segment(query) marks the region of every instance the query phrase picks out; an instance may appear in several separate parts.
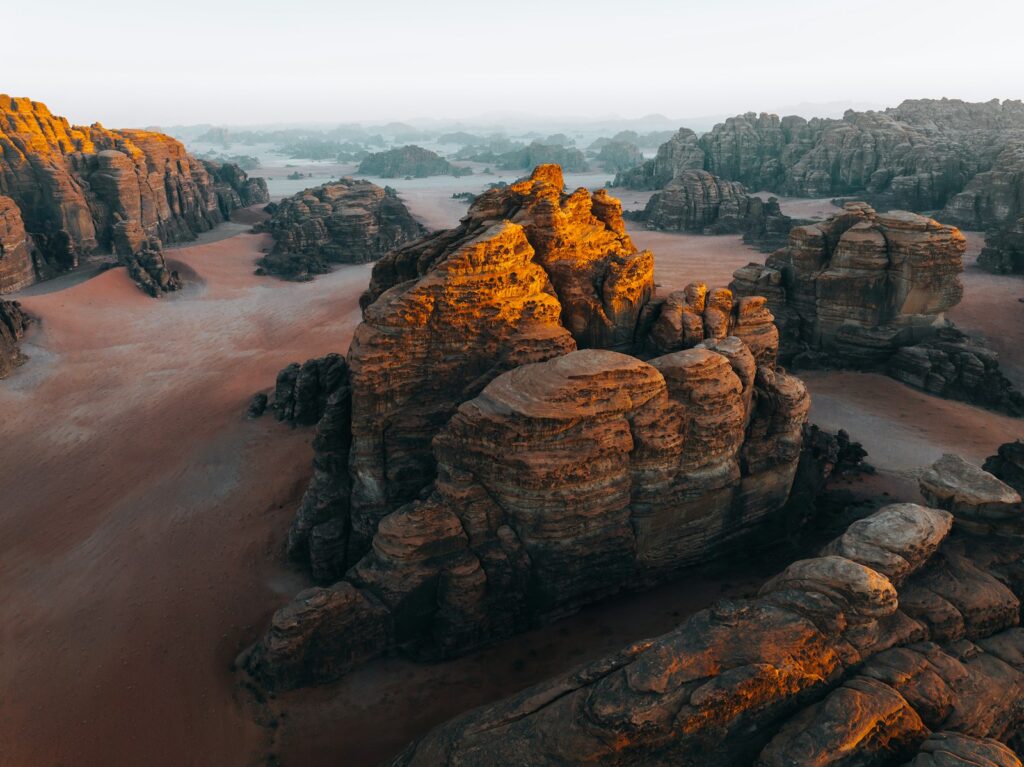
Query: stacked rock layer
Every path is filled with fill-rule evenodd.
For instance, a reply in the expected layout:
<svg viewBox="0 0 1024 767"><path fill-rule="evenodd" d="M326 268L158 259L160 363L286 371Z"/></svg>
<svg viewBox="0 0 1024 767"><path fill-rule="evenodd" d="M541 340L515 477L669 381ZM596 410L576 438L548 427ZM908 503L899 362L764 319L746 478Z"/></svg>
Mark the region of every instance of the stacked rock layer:
<svg viewBox="0 0 1024 767"><path fill-rule="evenodd" d="M414 218L392 189L379 187L369 182L346 178L301 192L274 205L270 220L261 226L272 235L275 243L271 253L261 259L260 264L265 271L290 279L301 280L329 271L331 263L363 263L376 260L386 253L423 236L427 232Z"/></svg>
<svg viewBox="0 0 1024 767"><path fill-rule="evenodd" d="M1024 584L1019 529L1024 510L1016 493L976 467L949 456L927 472L921 489L930 506L894 504L855 524L812 559L797 561L763 587L756 599L722 603L694 615L669 634L635 643L618 653L457 718L409 746L393 765L627 764L782 767L800 765L954 766L1016 767L1022 763L1005 742L1018 743L1024 721L1024 630L1018 628ZM978 519L986 519L985 533L979 536Z"/></svg>

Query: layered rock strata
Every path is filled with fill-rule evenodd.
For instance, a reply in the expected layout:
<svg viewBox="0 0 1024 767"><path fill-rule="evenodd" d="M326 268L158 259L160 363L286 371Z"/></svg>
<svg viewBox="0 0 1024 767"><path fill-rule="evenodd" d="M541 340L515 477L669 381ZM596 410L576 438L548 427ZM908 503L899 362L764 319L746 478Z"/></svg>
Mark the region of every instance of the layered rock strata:
<svg viewBox="0 0 1024 767"><path fill-rule="evenodd" d="M218 191L232 187L227 177L241 179L242 189L260 197L241 170L221 166L217 179L177 141L163 134L136 130L110 131L97 123L87 127L70 125L66 119L52 115L44 104L0 94L0 196L10 198L19 209L21 220L38 254L34 261L35 279L44 279L77 265L79 257L112 246L115 224L121 220L137 222L147 236L166 242L186 241L223 220L235 203ZM10 284L25 284L24 258L19 258L21 276ZM1 226L11 230L10 215L5 212ZM7 271L0 261L0 275Z"/></svg>
<svg viewBox="0 0 1024 767"><path fill-rule="evenodd" d="M15 368L24 362L25 358L18 346L18 342L24 335L29 323L29 319L22 309L19 303L15 301L0 300L0 379L6 378Z"/></svg>
<svg viewBox="0 0 1024 767"><path fill-rule="evenodd" d="M386 253L421 237L427 232L413 217L393 189L380 187L366 181L347 178L301 192L276 204L269 220L258 227L270 233L274 240L273 250L259 260L260 270L294 280L305 280L330 271L331 265L341 263L363 263L376 260Z"/></svg>
<svg viewBox="0 0 1024 767"><path fill-rule="evenodd" d="M822 223L793 228L787 246L770 255L764 264L751 264L736 271L731 287L735 294L765 296L780 330L781 359L798 366L830 365L882 370L907 384L941 396L963 400L1016 415L1024 415L1024 399L999 369L997 353L960 332L945 317L945 312L960 302L963 290L960 280L967 241L959 230L913 213L898 211L878 213L864 203L846 203L843 212Z"/></svg>
<svg viewBox="0 0 1024 767"><path fill-rule="evenodd" d="M722 180L703 170L687 170L679 173L661 190L650 198L641 217L651 229L695 232L705 234L744 234L745 241L771 251L784 244L794 221L781 213L777 199L764 200L747 194L742 184Z"/></svg>
<svg viewBox="0 0 1024 767"><path fill-rule="evenodd" d="M609 594L658 579L707 557L739 536L750 533L786 503L799 461L809 398L801 382L774 368L774 357L765 350L760 365L750 347L734 336L644 362L612 351L581 350L541 363L522 365L496 378L480 395L462 405L433 441L437 480L429 494L381 518L369 550L328 593L357 586L362 597L343 600L346 607L364 613L366 603L375 605L380 624L374 635L387 637L375 652L398 646L427 657L446 656L549 620ZM331 679L370 651L351 627L361 620L325 607L300 628L292 625L290 610L277 615L270 630L245 661L248 669L267 686L286 687ZM334 664L326 666L319 647L330 646ZM334 597L317 598L317 604L335 605Z"/></svg>
<svg viewBox="0 0 1024 767"><path fill-rule="evenodd" d="M36 279L35 247L33 241L26 233L19 208L11 197L0 196L0 294L17 291L34 283Z"/></svg>
<svg viewBox="0 0 1024 767"><path fill-rule="evenodd" d="M814 558L797 562L763 586L757 599L721 603L696 614L667 635L638 642L610 656L455 719L412 744L392 762L396 765L628 764L756 765L762 767L802 765L1015 765L1020 762L1004 744L1024 728L1024 630L1020 630L1021 540L979 537L960 522L983 509L990 499L981 494L950 512L909 503L892 505L857 523ZM932 471L941 475L948 468L940 462Z"/></svg>

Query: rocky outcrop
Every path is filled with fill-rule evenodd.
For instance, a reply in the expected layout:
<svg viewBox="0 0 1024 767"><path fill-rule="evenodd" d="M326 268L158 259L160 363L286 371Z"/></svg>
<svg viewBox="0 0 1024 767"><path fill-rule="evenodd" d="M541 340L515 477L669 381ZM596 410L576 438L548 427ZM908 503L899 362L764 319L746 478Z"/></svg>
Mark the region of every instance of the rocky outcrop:
<svg viewBox="0 0 1024 767"><path fill-rule="evenodd" d="M344 580L359 588L366 598L346 600L344 609L363 611L366 604L382 605L386 638L376 652L397 646L422 657L448 656L551 619L625 588L637 588L713 555L742 535L749 535L786 504L798 466L809 400L802 383L774 367L766 353L760 366L751 349L734 336L644 362L613 351L585 350L518 367L496 378L475 398L463 404L433 440L437 480L429 494L380 517L370 550L349 569ZM286 643L280 638L283 616L243 663L265 685L287 687L327 680L308 657L316 646L349 646L345 633L356 620L327 609L318 614L319 625L296 627ZM358 374L353 361L354 415L358 412ZM358 534L358 517L353 507L353 535Z"/></svg>
<svg viewBox="0 0 1024 767"><path fill-rule="evenodd" d="M899 212L879 214L863 203L847 203L843 212L822 223L795 228L790 234L788 246L770 255L763 266L754 263L735 272L732 288L738 295L765 295L780 328L784 360L803 350L819 350L835 359L856 364L870 364L888 359L897 349L932 335L943 322L943 313L958 303L963 293L959 277L967 241L959 231L913 213Z"/></svg>
<svg viewBox="0 0 1024 767"><path fill-rule="evenodd" d="M376 260L389 251L413 241L426 233L425 228L415 220L395 191L388 187L382 188L366 181L346 178L295 194L277 204L269 220L258 227L270 233L275 242L270 253L259 260L260 270L293 280L306 280L329 271L333 263L363 263Z"/></svg>
<svg viewBox="0 0 1024 767"><path fill-rule="evenodd" d="M182 282L177 272L168 268L163 255L161 242L157 238L147 237L137 221L117 221L114 227L114 250L120 261L126 268L132 280L145 292L152 297L159 297L165 293L175 291L181 288Z"/></svg>
<svg viewBox="0 0 1024 767"><path fill-rule="evenodd" d="M15 201L24 226L39 254L34 263L35 279L44 279L77 265L80 256L112 247L115 223L120 220L137 222L147 237L173 243L188 240L223 220L231 205L224 203L217 190L218 183L202 163L190 156L181 143L163 134L136 130L110 131L97 123L87 127L71 126L66 119L52 115L42 103L0 95L0 194ZM10 217L4 216L5 225L10 229Z"/></svg>
<svg viewBox="0 0 1024 767"><path fill-rule="evenodd" d="M618 177L615 182L633 188L660 189L684 169L704 169L727 181L740 182L750 189L803 197L831 197L855 195L881 209L942 210L939 220L959 227L985 229L1004 227L1021 216L1022 147L1024 143L1024 104L1018 101L975 103L945 99L908 101L886 111L847 111L841 120L749 113L728 119L698 139L685 129L660 149L657 157Z"/></svg>
<svg viewBox="0 0 1024 767"><path fill-rule="evenodd" d="M1024 441L1019 440L1011 443L1006 443L1000 446L996 455L990 456L983 465L983 469L1007 484L1019 493L1024 494Z"/></svg>
<svg viewBox="0 0 1024 767"><path fill-rule="evenodd" d="M944 397L968 402L1019 417L1024 416L1024 397L1003 373L999 365L998 354L978 340L969 337L954 327L940 328L932 339L900 348L888 361L886 371L892 377L916 388Z"/></svg>
<svg viewBox="0 0 1024 767"><path fill-rule="evenodd" d="M999 274L1024 274L1024 216L1007 226L989 233L986 237L984 246L976 261L977 265L987 271Z"/></svg>
<svg viewBox="0 0 1024 767"><path fill-rule="evenodd" d="M738 295L765 296L780 330L781 359L796 366L832 366L881 370L904 383L944 397L958 399L1016 415L1024 415L1024 399L999 369L997 353L965 335L945 319L945 312L961 301L961 277L966 240L958 230L913 213L897 211L881 214L863 203L846 203L843 212L822 223L797 227L790 232L788 245L769 256L764 265L751 264L736 271L730 288Z"/></svg>
<svg viewBox="0 0 1024 767"><path fill-rule="evenodd" d="M472 173L471 169L456 167L434 152L414 145L408 145L372 154L361 161L357 173L385 178L402 178L409 177L418 178L441 175L467 175Z"/></svg>
<svg viewBox="0 0 1024 767"><path fill-rule="evenodd" d="M784 244L794 221L782 213L775 197L766 201L748 194L740 183L725 181L703 170L686 170L679 173L649 200L641 217L651 229L694 232L706 234L744 234L745 241L771 251Z"/></svg>
<svg viewBox="0 0 1024 767"><path fill-rule="evenodd" d="M202 163L214 181L214 191L217 196L218 206L223 217L227 220L234 210L259 204L264 204L270 201L266 180L261 177L249 178L242 168L233 163L219 163L204 159Z"/></svg>
<svg viewBox="0 0 1024 767"><path fill-rule="evenodd" d="M612 140L602 146L596 156L596 159L608 173L619 173L639 166L643 161L643 156L639 148L633 143L617 140Z"/></svg>
<svg viewBox="0 0 1024 767"><path fill-rule="evenodd" d="M0 294L17 291L36 282L35 260L34 255L35 245L25 230L20 211L13 199L9 197L0 196Z"/></svg>
<svg viewBox="0 0 1024 767"><path fill-rule="evenodd" d="M648 765L699 764L705 767L746 764L768 767L800 765L1018 765L1005 743L1024 728L1024 630L1017 628L1024 581L1009 579L1006 568L1019 567L1021 543L975 536L960 524L964 506L952 512L906 503L887 507L851 527L816 558L798 561L763 586L757 599L725 602L695 614L667 635L637 642L619 652L459 717L410 745L392 764L401 766L549 764Z"/></svg>
<svg viewBox="0 0 1024 767"><path fill-rule="evenodd" d="M676 175L688 170L704 170L704 152L698 144L697 135L691 130L682 127L670 140L659 147L655 157L639 166L617 174L612 185L641 190L655 190L664 188Z"/></svg>
<svg viewBox="0 0 1024 767"><path fill-rule="evenodd" d="M6 378L12 371L16 367L23 363L25 359L18 346L18 342L23 336L29 324L29 319L22 309L19 303L15 301L0 300L0 379Z"/></svg>

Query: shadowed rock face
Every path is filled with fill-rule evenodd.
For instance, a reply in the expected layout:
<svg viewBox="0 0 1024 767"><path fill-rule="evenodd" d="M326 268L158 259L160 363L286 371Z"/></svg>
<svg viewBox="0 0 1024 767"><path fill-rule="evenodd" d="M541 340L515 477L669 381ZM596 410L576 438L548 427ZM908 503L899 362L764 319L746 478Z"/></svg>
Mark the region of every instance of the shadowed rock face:
<svg viewBox="0 0 1024 767"><path fill-rule="evenodd" d="M769 256L764 265L751 264L736 271L730 287L739 296L765 296L779 326L782 360L797 366L832 365L881 370L904 383L944 397L967 401L1014 415L1024 415L1024 398L1000 371L997 354L982 343L965 335L945 319L945 312L960 302L963 293L960 279L966 242L959 230L905 210L879 214L864 203L846 203L843 212L822 223L792 229L788 245Z"/></svg>
<svg viewBox="0 0 1024 767"><path fill-rule="evenodd" d="M687 169L703 169L723 179L743 183L747 188L803 197L859 196L883 209L898 208L922 211L945 208L938 218L944 222L975 229L1002 226L1019 217L1021 168L1019 157L1024 135L1024 105L1019 101L975 103L944 99L907 101L897 107L878 112L848 111L841 120L747 113L726 120L698 139L685 129L660 149L657 157L617 178L615 182L632 188L655 189L664 187L674 176Z"/></svg>
<svg viewBox="0 0 1024 767"><path fill-rule="evenodd" d="M361 162L357 173L388 178L416 177L416 178L440 175L461 175L468 172L454 166L434 152L414 145L408 145L369 155Z"/></svg>
<svg viewBox="0 0 1024 767"><path fill-rule="evenodd" d="M260 259L260 265L265 271L293 280L304 280L329 271L332 263L363 263L376 260L386 253L424 235L427 231L414 218L392 189L379 187L369 182L346 178L301 192L277 204L269 220L260 227L272 235L275 243L271 253Z"/></svg>
<svg viewBox="0 0 1024 767"><path fill-rule="evenodd" d="M999 274L1019 274L1024 273L1024 216L1005 227L991 232L986 236L985 245L977 260L977 264L988 271Z"/></svg>
<svg viewBox="0 0 1024 767"><path fill-rule="evenodd" d="M898 212L879 214L862 203L848 203L843 212L822 223L795 228L790 234L788 246L770 255L764 266L752 264L737 271L731 287L739 295L765 295L780 327L784 359L804 349L820 350L831 357L857 364L884 361L899 348L934 334L946 310L956 305L962 296L960 277L966 242L960 231L912 213Z"/></svg>
<svg viewBox="0 0 1024 767"><path fill-rule="evenodd" d="M19 290L34 283L36 279L34 252L34 244L26 233L19 209L12 198L0 196L0 294Z"/></svg>
<svg viewBox="0 0 1024 767"><path fill-rule="evenodd" d="M40 255L34 265L37 280L76 266L80 256L112 246L115 222L122 220L138 222L146 236L169 242L188 240L223 220L237 204L226 192L228 188L255 201L265 200L265 187L246 181L244 172L221 165L215 179L203 164L190 156L181 143L163 134L138 130L110 131L97 124L87 127L73 126L38 102L0 95L0 194L16 203L24 226ZM11 230L11 219L6 213L0 226ZM241 191L231 186L232 178L242 184ZM0 261L0 275L7 271Z"/></svg>
<svg viewBox="0 0 1024 767"><path fill-rule="evenodd" d="M780 213L777 200L765 201L747 194L743 186L736 182L725 181L703 170L686 170L679 173L666 184L663 189L651 197L643 213L643 218L651 228L712 234L745 233L750 242L771 250L783 244L794 221Z"/></svg>
<svg viewBox="0 0 1024 767"><path fill-rule="evenodd" d="M18 341L22 338L29 323L29 317L22 311L19 302L0 300L0 379L5 378L11 373L13 369L24 362L24 358L17 345Z"/></svg>
<svg viewBox="0 0 1024 767"><path fill-rule="evenodd" d="M1015 738L1024 724L1024 631L1018 628L1022 592L1020 538L976 537L960 525L962 506L954 514L914 504L897 504L853 525L816 558L796 562L762 588L757 599L722 603L692 616L671 633L636 644L500 702L474 710L432 731L394 760L394 765L515 765L522 764L675 765L785 767L796 765L877 765L881 767L952 765L1015 767L1021 762L1002 742ZM991 499L978 494L973 516ZM940 461L931 471L940 474L948 467Z"/></svg>

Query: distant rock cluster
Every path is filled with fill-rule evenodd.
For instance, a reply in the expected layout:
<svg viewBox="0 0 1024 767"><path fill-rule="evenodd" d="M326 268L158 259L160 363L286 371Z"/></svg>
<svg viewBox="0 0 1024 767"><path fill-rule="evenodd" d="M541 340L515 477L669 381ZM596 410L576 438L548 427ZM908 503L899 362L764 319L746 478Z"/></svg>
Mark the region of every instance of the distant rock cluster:
<svg viewBox="0 0 1024 767"><path fill-rule="evenodd" d="M268 201L266 187L262 179L250 179L236 166L200 162L188 154L181 143L163 134L138 130L110 131L97 124L87 127L71 126L66 119L52 115L43 104L0 94L0 292L13 291L77 266L80 256L113 249L117 222L133 222L148 241L179 242L189 240L226 218L238 206Z"/></svg>
<svg viewBox="0 0 1024 767"><path fill-rule="evenodd" d="M690 617L668 634L639 641L609 656L454 719L415 742L392 762L394 766L564 764L626 765L630 764L781 767L800 765L864 765L920 767L1019 767L1022 762L1006 742L1019 746L1024 716L1024 631L1019 627L1024 578L1021 562L1022 504L1017 492L956 456L945 456L923 475L920 490L929 505L893 504L854 524L812 558L795 562L763 586L755 599L721 602Z"/></svg>
<svg viewBox="0 0 1024 767"><path fill-rule="evenodd" d="M293 280L306 280L329 271L333 263L363 263L376 260L388 252L423 236L427 231L413 217L393 189L380 187L367 181L345 178L298 193L269 207L270 219L258 227L270 233L274 241L272 251L258 261L262 271Z"/></svg>

